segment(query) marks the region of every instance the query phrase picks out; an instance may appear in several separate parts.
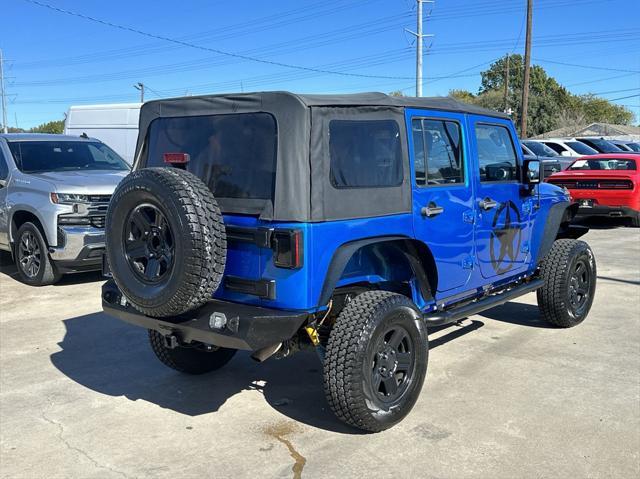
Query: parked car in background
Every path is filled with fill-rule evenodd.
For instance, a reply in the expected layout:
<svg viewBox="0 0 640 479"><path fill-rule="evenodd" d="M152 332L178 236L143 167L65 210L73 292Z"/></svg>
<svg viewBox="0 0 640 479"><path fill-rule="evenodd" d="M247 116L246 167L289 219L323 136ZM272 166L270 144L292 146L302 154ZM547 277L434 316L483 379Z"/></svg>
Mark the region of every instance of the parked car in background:
<svg viewBox="0 0 640 479"><path fill-rule="evenodd" d="M133 164L138 132L138 122L141 103L127 103L121 104L70 106L65 122L64 134L77 136L84 135L97 139L107 144L131 165Z"/></svg>
<svg viewBox="0 0 640 479"><path fill-rule="evenodd" d="M573 159L562 157L553 150L542 143L525 140L521 142L524 157L534 157L543 163L543 170L545 179L549 175L565 169L574 161Z"/></svg>
<svg viewBox="0 0 640 479"><path fill-rule="evenodd" d="M619 153L625 151L604 138L594 137L581 137L575 139L594 149L599 153Z"/></svg>
<svg viewBox="0 0 640 479"><path fill-rule="evenodd" d="M542 178L545 179L553 174L558 172L562 170L560 162L555 159L550 158L540 157L535 155L523 145L521 144L522 153L525 160L535 160L540 161L542 169Z"/></svg>
<svg viewBox="0 0 640 479"><path fill-rule="evenodd" d="M579 159L575 162L565 171L553 175L547 181L558 186L568 189L573 200L579 204L578 215L587 216L602 216L630 218L633 226L640 226L640 156L632 153L602 154Z"/></svg>
<svg viewBox="0 0 640 479"><path fill-rule="evenodd" d="M626 140L618 140L612 139L614 140L608 140L619 148L624 151L633 152L640 152L640 143Z"/></svg>
<svg viewBox="0 0 640 479"><path fill-rule="evenodd" d="M548 139L532 139L527 141L529 141L542 143L555 151L563 157L570 158L572 162L578 158L587 155L597 154L599 152L574 138L550 138Z"/></svg>
<svg viewBox="0 0 640 479"><path fill-rule="evenodd" d="M63 273L100 269L105 238L105 216L112 193L121 179L129 173L129 165L116 153L101 141L61 135L35 134L1 134L0 139L0 249L12 252L20 279L27 284L40 285L55 283Z"/></svg>

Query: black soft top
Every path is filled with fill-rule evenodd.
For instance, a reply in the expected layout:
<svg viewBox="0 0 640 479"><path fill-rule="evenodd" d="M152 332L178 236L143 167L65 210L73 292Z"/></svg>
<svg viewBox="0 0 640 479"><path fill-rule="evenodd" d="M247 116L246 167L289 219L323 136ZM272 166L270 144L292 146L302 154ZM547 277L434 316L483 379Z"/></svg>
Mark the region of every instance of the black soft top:
<svg viewBox="0 0 640 479"><path fill-rule="evenodd" d="M404 109L411 108L479 115L509 120L506 114L460 102L450 97L417 98L413 97L397 97L375 92L352 94L296 94L288 92L259 92L250 93L205 95L156 100L145 103L141 107L136 155L136 167L143 167L146 162L146 143L149 126L156 118L206 116L210 115L264 112L272 114L276 120L278 132L276 181L274 200L255 205L241 199L219 199L223 210L230 213L259 214L262 219L288 221L321 221L378 216L411 211L410 174L407 147L407 134L404 122ZM329 182L329 155L328 126L332 119L393 119L399 124L403 151L404 183L398 187L341 189L334 188Z"/></svg>

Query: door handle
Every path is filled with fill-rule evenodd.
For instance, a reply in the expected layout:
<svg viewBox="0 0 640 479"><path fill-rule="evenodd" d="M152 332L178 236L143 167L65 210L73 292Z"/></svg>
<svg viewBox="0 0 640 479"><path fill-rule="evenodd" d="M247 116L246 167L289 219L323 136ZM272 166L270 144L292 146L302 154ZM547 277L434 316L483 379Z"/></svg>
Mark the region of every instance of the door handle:
<svg viewBox="0 0 640 479"><path fill-rule="evenodd" d="M437 206L434 202L430 202L427 207L422 207L421 210L422 215L426 217L434 217L444 212L444 208L440 206Z"/></svg>
<svg viewBox="0 0 640 479"><path fill-rule="evenodd" d="M480 208L481 208L486 211L496 207L499 204L495 201L488 197L484 198L486 199L480 200L479 204Z"/></svg>

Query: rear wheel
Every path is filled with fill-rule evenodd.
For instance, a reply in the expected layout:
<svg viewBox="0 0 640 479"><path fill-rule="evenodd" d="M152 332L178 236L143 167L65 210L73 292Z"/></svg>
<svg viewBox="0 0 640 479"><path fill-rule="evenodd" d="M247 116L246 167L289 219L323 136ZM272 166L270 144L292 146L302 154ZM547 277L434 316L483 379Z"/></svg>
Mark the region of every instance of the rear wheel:
<svg viewBox="0 0 640 479"><path fill-rule="evenodd" d="M425 326L416 307L410 299L401 295L384 291L370 291L358 295L342 311L337 319L329 338L324 365L324 383L325 393L330 406L338 418L350 425L367 431L376 432L389 428L401 421L412 409L420 393L426 374L428 354L428 343Z"/></svg>
<svg viewBox="0 0 640 479"><path fill-rule="evenodd" d="M25 222L18 230L16 237L16 242L14 252L15 261L20 279L27 284L37 286L52 284L58 281L61 276L55 269L54 265L49 257L47 244L39 228L34 224L30 222Z"/></svg>
<svg viewBox="0 0 640 479"><path fill-rule="evenodd" d="M181 372L195 375L207 373L221 368L229 362L235 354L236 350L201 345L197 346L178 346L174 348L169 348L165 346L164 337L158 332L154 330L149 330L149 338L152 349L159 360L168 367Z"/></svg>
<svg viewBox="0 0 640 479"><path fill-rule="evenodd" d="M561 239L555 241L550 251L544 260L541 269L541 276L544 281L544 286L537 291L537 300L543 316L546 321L559 327L568 328L581 323L589 313L594 297L596 285L596 264L594 255L587 243L578 240L568 239Z"/></svg>

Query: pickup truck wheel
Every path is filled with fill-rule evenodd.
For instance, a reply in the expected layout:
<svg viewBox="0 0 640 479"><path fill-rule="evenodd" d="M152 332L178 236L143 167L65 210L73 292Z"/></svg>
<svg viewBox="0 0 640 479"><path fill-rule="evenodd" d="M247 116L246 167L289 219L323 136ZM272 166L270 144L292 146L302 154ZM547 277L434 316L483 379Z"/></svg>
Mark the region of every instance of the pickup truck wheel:
<svg viewBox="0 0 640 479"><path fill-rule="evenodd" d="M166 347L163 336L158 332L154 330L149 330L149 338L152 349L155 354L160 361L167 366L180 372L196 375L210 372L219 369L228 363L232 359L237 350L213 347L210 351L202 347L187 347L179 346L172 349Z"/></svg>
<svg viewBox="0 0 640 479"><path fill-rule="evenodd" d="M30 222L25 222L18 230L16 237L16 243L14 247L14 255L18 273L21 281L27 284L35 286L40 286L52 284L58 281L61 276L56 270L48 254L48 247L40 230L36 225Z"/></svg>
<svg viewBox="0 0 640 479"><path fill-rule="evenodd" d="M596 264L594 255L588 244L582 241L570 239L561 239L555 241L547 256L542 263L541 274L544 284L537 292L538 304L545 320L554 325L565 328L574 326L582 322L588 314L593 301L596 285Z"/></svg>
<svg viewBox="0 0 640 479"><path fill-rule="evenodd" d="M129 302L143 314L156 317L176 316L198 307L210 299L220 284L226 263L226 235L222 217L215 198L207 186L196 176L184 170L168 168L147 168L134 171L119 184L111 200L106 219L106 242L109 265L115 282Z"/></svg>
<svg viewBox="0 0 640 479"><path fill-rule="evenodd" d="M416 307L410 299L399 294L383 291L369 291L356 296L339 314L328 341L324 364L324 388L329 405L339 419L354 427L372 432L385 430L400 422L410 411L416 402L426 375L428 355L428 343L425 326Z"/></svg>

